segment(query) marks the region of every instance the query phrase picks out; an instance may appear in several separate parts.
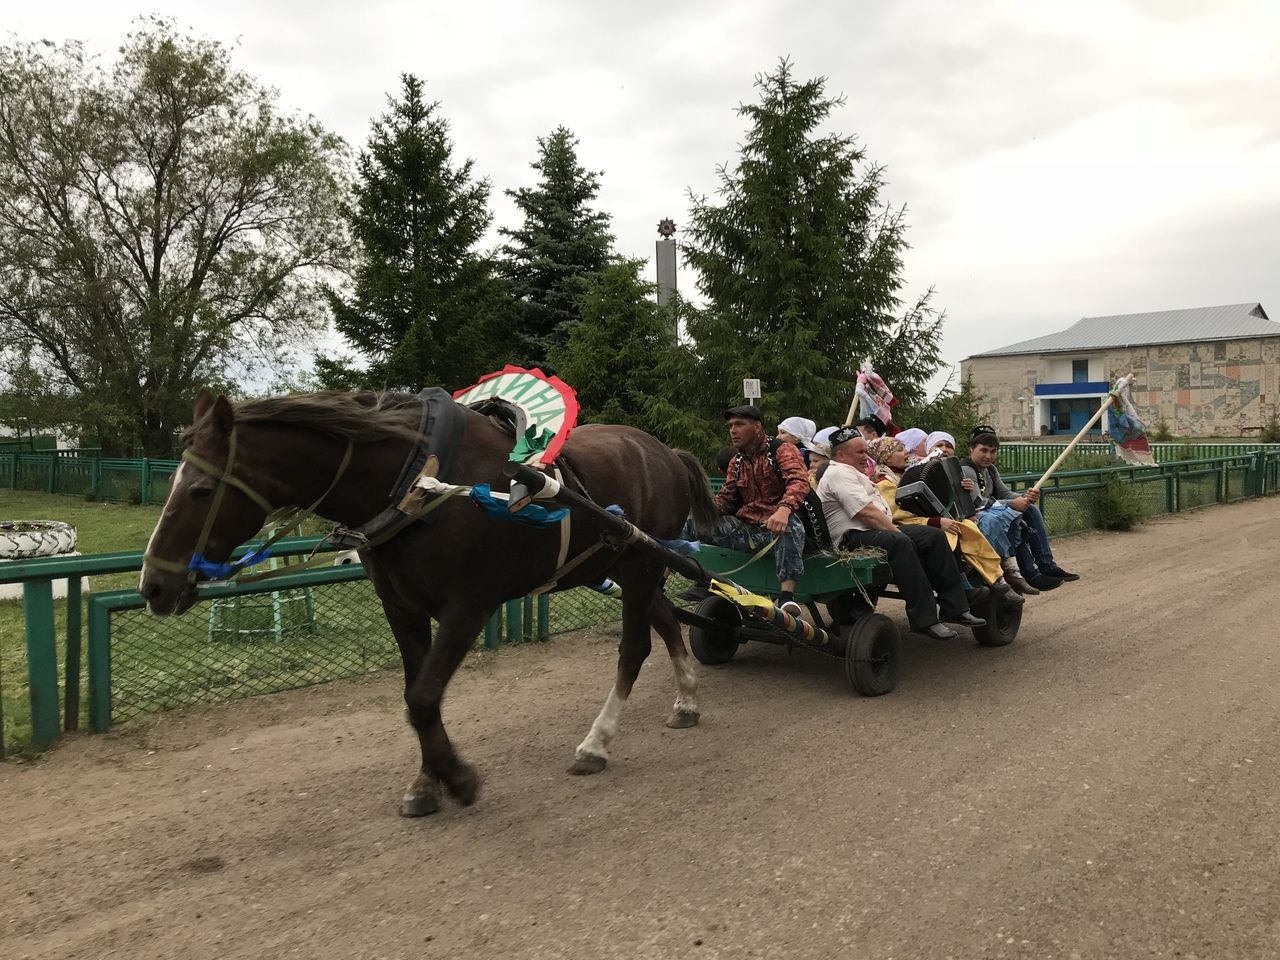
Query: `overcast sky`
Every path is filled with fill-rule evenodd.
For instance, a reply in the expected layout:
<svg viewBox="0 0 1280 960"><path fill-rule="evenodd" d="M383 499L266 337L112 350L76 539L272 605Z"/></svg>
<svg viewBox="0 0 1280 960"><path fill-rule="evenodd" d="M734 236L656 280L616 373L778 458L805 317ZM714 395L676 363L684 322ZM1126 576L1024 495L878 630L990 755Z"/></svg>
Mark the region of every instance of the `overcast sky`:
<svg viewBox="0 0 1280 960"><path fill-rule="evenodd" d="M745 126L733 108L754 98L753 77L790 55L798 78L826 75L830 92L847 97L831 126L858 135L869 158L887 167L887 201L909 208L905 300L932 284L950 317L944 345L947 361L1060 329L1084 316L1259 300L1280 321L1280 4L1269 0L1079 0L1065 5L1003 0L850 0L607 3L540 0L536 3L232 0L207 3L47 0L5 5L7 26L22 39L79 39L109 57L138 13L162 13L197 32L236 45L237 64L280 91L282 104L314 115L358 149L402 71L418 73L451 122L456 154L475 158L477 171L492 180L496 225L511 224L515 211L502 189L532 184L535 139L562 123L576 132L584 165L604 172L599 205L612 215L620 252L651 259L659 218L687 219L686 191L712 192L716 164L733 161ZM691 290L694 278L682 269L681 288Z"/></svg>

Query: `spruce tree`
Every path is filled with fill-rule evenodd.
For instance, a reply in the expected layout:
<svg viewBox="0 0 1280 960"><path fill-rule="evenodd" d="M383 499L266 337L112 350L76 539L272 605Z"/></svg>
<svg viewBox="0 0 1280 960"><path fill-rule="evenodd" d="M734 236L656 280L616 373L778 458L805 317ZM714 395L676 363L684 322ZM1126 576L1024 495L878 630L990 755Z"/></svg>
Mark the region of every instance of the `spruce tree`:
<svg viewBox="0 0 1280 960"><path fill-rule="evenodd" d="M588 286L580 301L581 321L573 326L565 342L552 349L549 359L560 377L576 389L584 421L635 426L665 439L662 420L653 418L654 405L673 398L679 392L667 377L676 348L671 333L672 321L667 309L657 307L654 300L655 285L640 278L645 261L627 259L609 265Z"/></svg>
<svg viewBox="0 0 1280 960"><path fill-rule="evenodd" d="M683 251L708 305L686 313L685 324L694 376L690 381L690 402L710 419L727 403L740 402L742 378L759 377L769 420L800 414L823 424L842 422L852 397L858 362L871 357L897 392L914 397L937 368L938 323L927 296L900 316L905 211L882 202L883 168L869 162L854 136L822 130L843 100L826 95L824 77L798 83L788 60L782 60L774 72L756 78L759 101L737 109L750 123L737 164L720 168L717 200L691 195L692 211Z"/></svg>
<svg viewBox="0 0 1280 960"><path fill-rule="evenodd" d="M501 289L491 261L476 248L490 222L488 181L473 179L473 160L454 163L448 124L437 103L424 100L422 80L411 74L403 74L399 99L389 97L389 111L372 123L372 132L358 160L354 199L347 216L359 251L349 299L331 290L329 297L335 328L371 363L366 371L355 371L346 360L320 360L316 366L321 379L328 386L362 385L415 391L427 385L465 386L492 367L505 350L495 335L503 308Z"/></svg>
<svg viewBox="0 0 1280 960"><path fill-rule="evenodd" d="M510 241L503 246L504 270L516 303L518 331L527 363L542 363L552 348L563 343L581 316L579 300L608 263L613 236L609 231L610 216L591 207L598 194L600 172L588 171L577 161L577 140L571 131L561 125L548 136L538 138L538 158L529 165L540 174L538 185L507 191L525 218L519 228L498 231Z"/></svg>

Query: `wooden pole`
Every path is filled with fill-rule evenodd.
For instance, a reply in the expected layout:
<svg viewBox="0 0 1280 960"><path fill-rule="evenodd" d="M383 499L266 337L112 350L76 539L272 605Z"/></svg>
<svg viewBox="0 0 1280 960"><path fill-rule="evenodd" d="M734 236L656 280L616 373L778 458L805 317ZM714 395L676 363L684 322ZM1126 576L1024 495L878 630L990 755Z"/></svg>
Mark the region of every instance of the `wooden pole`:
<svg viewBox="0 0 1280 960"><path fill-rule="evenodd" d="M858 404L858 399L856 391L855 392L854 397L850 405L848 413L843 425L847 427L853 424Z"/></svg>
<svg viewBox="0 0 1280 960"><path fill-rule="evenodd" d="M1101 418L1111 404L1112 398L1109 393L1099 409L1081 430L1070 442L1064 450L1050 466L1031 489L1039 491L1042 486L1063 462L1075 447L1086 435Z"/></svg>

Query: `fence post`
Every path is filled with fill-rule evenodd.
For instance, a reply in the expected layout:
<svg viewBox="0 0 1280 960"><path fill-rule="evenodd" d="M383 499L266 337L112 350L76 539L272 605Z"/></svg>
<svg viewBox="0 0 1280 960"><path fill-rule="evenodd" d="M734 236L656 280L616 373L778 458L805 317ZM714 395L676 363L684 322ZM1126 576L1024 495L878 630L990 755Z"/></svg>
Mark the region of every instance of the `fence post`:
<svg viewBox="0 0 1280 960"><path fill-rule="evenodd" d="M95 598L91 598L88 607L88 668L89 672L90 724L93 731L99 733L105 732L111 726L111 714L110 609Z"/></svg>
<svg viewBox="0 0 1280 960"><path fill-rule="evenodd" d="M150 505L150 466L151 462L149 458L142 459L141 474L141 505Z"/></svg>
<svg viewBox="0 0 1280 960"><path fill-rule="evenodd" d="M57 467L58 459L56 455L49 456L49 469L47 491L50 495L56 493L56 487Z"/></svg>
<svg viewBox="0 0 1280 960"><path fill-rule="evenodd" d="M523 635L523 614L524 598L519 598L505 602L506 632L506 639L509 644L516 644L521 642Z"/></svg>
<svg viewBox="0 0 1280 960"><path fill-rule="evenodd" d="M101 475L101 466L99 458L95 457L91 460L90 471L90 492L94 499L98 499Z"/></svg>
<svg viewBox="0 0 1280 960"><path fill-rule="evenodd" d="M40 748L50 746L57 740L59 733L59 706L54 614L51 579L25 581L24 586L24 609L33 746Z"/></svg>
<svg viewBox="0 0 1280 960"><path fill-rule="evenodd" d="M492 651L499 647L503 620L502 608L500 605L486 623L484 630L484 644L485 648Z"/></svg>
<svg viewBox="0 0 1280 960"><path fill-rule="evenodd" d="M550 596L546 592L537 596L537 628L535 639L539 641L549 640Z"/></svg>
<svg viewBox="0 0 1280 960"><path fill-rule="evenodd" d="M66 646L63 729L67 731L79 730L81 667L81 579L78 574L67 576L66 614L67 640Z"/></svg>
<svg viewBox="0 0 1280 960"><path fill-rule="evenodd" d="M1250 496L1261 497L1265 492L1265 450L1259 449L1252 454L1252 483L1250 487Z"/></svg>

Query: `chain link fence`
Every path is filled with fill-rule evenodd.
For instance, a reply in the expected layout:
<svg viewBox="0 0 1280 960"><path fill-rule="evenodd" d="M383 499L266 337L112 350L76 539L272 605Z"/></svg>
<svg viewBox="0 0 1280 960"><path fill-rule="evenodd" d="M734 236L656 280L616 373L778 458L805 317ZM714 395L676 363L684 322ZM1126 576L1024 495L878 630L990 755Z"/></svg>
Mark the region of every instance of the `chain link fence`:
<svg viewBox="0 0 1280 960"><path fill-rule="evenodd" d="M123 722L143 714L192 705L221 702L400 668L400 654L370 582L359 580L237 596L200 602L181 618L157 619L139 608L109 610L110 686L110 722ZM621 601L590 589L580 588L549 596L549 635L616 624L621 618ZM672 577L666 586L671 596L687 587L689 582Z"/></svg>

